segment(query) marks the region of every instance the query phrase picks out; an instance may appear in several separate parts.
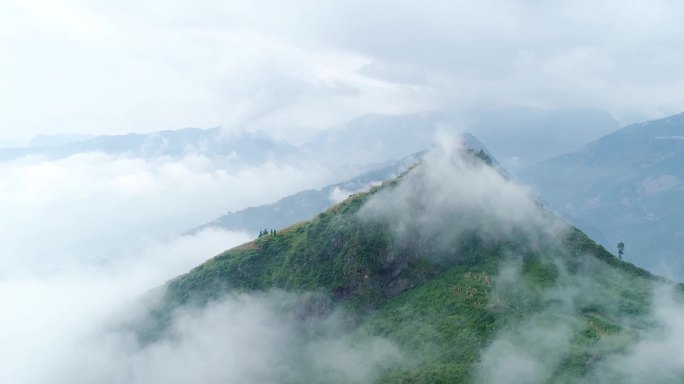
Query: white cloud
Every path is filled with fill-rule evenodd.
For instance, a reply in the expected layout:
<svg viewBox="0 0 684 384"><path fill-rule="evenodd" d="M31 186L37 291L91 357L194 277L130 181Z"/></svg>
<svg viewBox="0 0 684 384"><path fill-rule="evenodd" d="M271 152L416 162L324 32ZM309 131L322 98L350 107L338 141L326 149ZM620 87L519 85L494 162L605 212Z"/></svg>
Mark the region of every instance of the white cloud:
<svg viewBox="0 0 684 384"><path fill-rule="evenodd" d="M209 230L190 236L183 236L142 246L134 249L130 248L107 263L97 265L65 263L56 271L27 271L22 274L8 275L6 269L0 279L0 297L5 315L0 318L0 358L5 362L0 369L0 381L16 383L33 383L56 382L51 375L62 368L63 360L71 351L78 350L83 342L95 332L99 332L109 322L125 313L129 316L132 304L148 291L162 284L168 279L185 271L229 247L239 244L249 239L248 234ZM95 339L90 342L98 343L107 341ZM49 243L44 250L49 253Z"/></svg>
<svg viewBox="0 0 684 384"><path fill-rule="evenodd" d="M378 337L355 338L343 331L339 316L335 312L301 321L291 314L292 310L308 301L310 296L273 292L258 294L237 294L227 296L202 309L181 309L176 313L170 326L170 335L142 345L137 339L135 333L117 325L116 315L99 319L100 323L76 322L77 329L61 336L69 336L69 344L54 345L55 349L43 348L40 353L21 357L22 370L18 372L6 371L4 377L11 382L34 383L52 382L61 383L86 383L99 382L122 383L252 383L301 382L343 378L352 383L371 383L384 365L399 361L401 354L396 346ZM34 333L27 336L27 342L41 337ZM131 306L119 308L127 311L126 317L131 318ZM85 319L92 320L93 314L86 314ZM78 304L75 308L82 311L83 306Z"/></svg>
<svg viewBox="0 0 684 384"><path fill-rule="evenodd" d="M310 132L365 113L396 113L441 108L454 109L512 103L550 107L601 107L627 119L678 112L682 103L682 33L677 16L682 11L680 3L672 1L634 1L627 5L616 1L557 3L487 1L475 3L456 2L400 3L385 1L371 3L351 1L316 4L299 1L285 3L206 0L194 3L149 1L137 2L5 2L1 7L0 45L7 56L0 64L1 137L6 140L37 134L64 131L92 133L159 130L191 126L264 129L281 137L303 137Z"/></svg>
<svg viewBox="0 0 684 384"><path fill-rule="evenodd" d="M148 159L104 155L100 153L85 153L58 160L48 160L37 158L22 158L12 162L0 163L0 199L3 203L0 207L0 213L4 219L0 223L0 249L4 275L13 269L51 268L68 260L79 261L105 258L115 249L171 234L179 233L206 222L228 211L275 201L283 196L303 189L317 187L329 180L331 175L319 166L310 163L286 164L265 163L257 166L230 170L201 156L189 156L179 159L156 158Z"/></svg>
<svg viewBox="0 0 684 384"><path fill-rule="evenodd" d="M413 171L404 176L401 183L391 189L381 191L372 197L361 210L362 217L371 220L383 220L393 229L398 239L409 241L418 234L418 238L438 240L449 245L458 240L461 235L474 232L481 238L497 237L513 235L529 235L525 240L535 242L545 235L544 241L550 241L567 228L565 224L551 215L545 215L543 210L530 195L526 188L508 179L497 170L467 154L460 138L445 135L437 137L437 146L426 155L422 163Z"/></svg>

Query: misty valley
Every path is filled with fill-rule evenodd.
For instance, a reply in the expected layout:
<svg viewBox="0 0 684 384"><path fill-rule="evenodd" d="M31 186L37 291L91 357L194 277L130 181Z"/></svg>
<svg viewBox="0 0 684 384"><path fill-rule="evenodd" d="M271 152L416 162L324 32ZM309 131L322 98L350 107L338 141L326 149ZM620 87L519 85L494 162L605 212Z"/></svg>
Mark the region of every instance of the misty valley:
<svg viewBox="0 0 684 384"><path fill-rule="evenodd" d="M302 383L643 384L684 383L684 30L684 3L670 0L544 2L485 0L476 2L312 1L131 1L0 1L0 334L0 384L298 384Z"/></svg>

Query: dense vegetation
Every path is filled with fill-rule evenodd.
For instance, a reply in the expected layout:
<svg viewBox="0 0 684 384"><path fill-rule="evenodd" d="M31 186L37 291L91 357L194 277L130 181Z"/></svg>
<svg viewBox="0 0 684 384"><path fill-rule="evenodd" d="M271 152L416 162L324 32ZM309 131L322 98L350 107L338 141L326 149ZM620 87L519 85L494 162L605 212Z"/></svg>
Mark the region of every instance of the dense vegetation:
<svg viewBox="0 0 684 384"><path fill-rule="evenodd" d="M366 202L381 191L394 188L403 181L401 177L367 192L354 195L311 220L260 237L254 241L225 252L168 283L163 303L154 310L143 336L149 340L163 334L175 308L184 305L202 306L230 291L266 291L277 289L298 292L315 292L304 316L320 316L339 306L345 310L350 330L359 338L369 335L380 336L396 344L405 355L401 363L382 368L378 381L411 383L470 382L483 375L477 368L484 350L500 335L522 329L532 323L567 323L572 335L569 345L559 349L552 371L548 376L549 382L575 382L591 373L593 367L607 355L623 350L633 341L640 328L647 327L652 285L656 279L647 272L619 260L576 229L569 228L553 238L531 241L526 233L515 231L494 236L466 230L444 242L439 232L429 235L417 231L399 239L385 222L364 219L359 213ZM539 215L553 216L539 207ZM453 221L465 220L454 213Z"/></svg>

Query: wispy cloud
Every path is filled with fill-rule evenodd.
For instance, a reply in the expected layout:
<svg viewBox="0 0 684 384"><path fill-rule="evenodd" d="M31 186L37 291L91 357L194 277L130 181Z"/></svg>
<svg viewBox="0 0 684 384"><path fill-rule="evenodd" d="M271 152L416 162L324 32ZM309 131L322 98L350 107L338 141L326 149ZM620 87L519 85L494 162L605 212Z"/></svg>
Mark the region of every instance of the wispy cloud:
<svg viewBox="0 0 684 384"><path fill-rule="evenodd" d="M136 340L134 334L119 330L98 330L81 341L77 348L66 354L54 376L58 381L84 383L106 381L116 383L185 383L189 381L207 383L254 383L299 382L341 380L352 383L371 383L385 364L397 362L402 356L396 346L380 338L354 338L345 331L335 313L309 318L305 323L292 314L309 298L305 295L289 294L275 291L270 293L230 295L202 309L183 309L177 312L172 323L171 335L142 346Z"/></svg>
<svg viewBox="0 0 684 384"><path fill-rule="evenodd" d="M68 260L101 259L114 249L181 232L206 222L227 211L270 202L305 188L318 187L332 178L328 171L312 163L284 164L269 163L227 171L223 165L199 155L177 159L163 158L146 159L123 156L111 156L98 153L83 153L59 160L46 160L38 158L24 158L11 162L0 163L0 198L3 202L0 211L5 219L0 224L2 259L5 274L13 267L26 266L32 269L43 263L51 267Z"/></svg>
<svg viewBox="0 0 684 384"><path fill-rule="evenodd" d="M177 235L228 210L272 201L307 186L317 187L330 177L327 171L313 164L268 163L229 171L219 163L199 155L176 158L143 158L105 155L101 153L84 153L57 160L29 157L0 163L0 209L3 219L0 229L0 298L7 315L0 318L0 356L5 362L0 369L0 381L22 383L111 381L116 382L151 382L152 378L164 382L165 373L136 365L147 361L160 367L162 356L170 355L168 362L182 360L170 344L151 351L134 353L135 349L118 349L129 345L130 334L106 332L119 320L128 321L143 309L135 305L143 295L224 250L251 240L250 234L209 229L190 235ZM191 349L200 347L211 335L188 335L188 344L183 351L188 359ZM185 325L210 326L199 313L195 322L185 315ZM122 365L105 367L105 363Z"/></svg>

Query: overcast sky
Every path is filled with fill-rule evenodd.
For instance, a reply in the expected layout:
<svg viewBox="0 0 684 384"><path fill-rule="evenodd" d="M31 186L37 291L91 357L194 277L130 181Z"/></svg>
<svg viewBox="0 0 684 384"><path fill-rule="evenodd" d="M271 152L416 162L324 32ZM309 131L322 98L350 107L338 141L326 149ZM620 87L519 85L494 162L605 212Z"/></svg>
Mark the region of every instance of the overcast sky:
<svg viewBox="0 0 684 384"><path fill-rule="evenodd" d="M516 104L546 107L587 107L607 110L623 123L684 111L684 3L677 1L458 1L213 1L102 1L0 0L0 143L18 143L40 133L72 132L100 134L218 126L228 129L261 129L280 137L299 137L365 113L406 113L430 109L449 109Z"/></svg>

